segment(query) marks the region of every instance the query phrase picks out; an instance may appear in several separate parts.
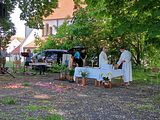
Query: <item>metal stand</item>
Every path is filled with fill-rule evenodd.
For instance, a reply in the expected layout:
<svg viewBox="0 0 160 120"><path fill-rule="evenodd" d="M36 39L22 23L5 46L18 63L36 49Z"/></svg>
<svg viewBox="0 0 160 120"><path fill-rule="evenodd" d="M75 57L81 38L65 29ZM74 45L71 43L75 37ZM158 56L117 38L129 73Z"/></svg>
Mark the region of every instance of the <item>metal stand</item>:
<svg viewBox="0 0 160 120"><path fill-rule="evenodd" d="M26 68L25 64L26 58L26 57L24 57L24 62L23 69L23 73L25 76Z"/></svg>
<svg viewBox="0 0 160 120"><path fill-rule="evenodd" d="M5 68L2 68L1 66L0 71L2 74L8 73L6 74L8 74L14 78L15 78L15 76L11 74L11 73L7 71L9 69Z"/></svg>

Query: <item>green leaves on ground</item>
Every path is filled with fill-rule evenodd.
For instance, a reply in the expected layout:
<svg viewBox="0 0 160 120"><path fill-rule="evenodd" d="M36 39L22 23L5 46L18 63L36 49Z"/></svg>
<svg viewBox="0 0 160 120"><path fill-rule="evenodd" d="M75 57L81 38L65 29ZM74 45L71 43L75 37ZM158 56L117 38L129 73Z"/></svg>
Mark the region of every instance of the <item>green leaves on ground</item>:
<svg viewBox="0 0 160 120"><path fill-rule="evenodd" d="M14 98L10 97L4 97L6 98L2 98L0 101L0 103L7 105L15 105L16 104L16 100Z"/></svg>

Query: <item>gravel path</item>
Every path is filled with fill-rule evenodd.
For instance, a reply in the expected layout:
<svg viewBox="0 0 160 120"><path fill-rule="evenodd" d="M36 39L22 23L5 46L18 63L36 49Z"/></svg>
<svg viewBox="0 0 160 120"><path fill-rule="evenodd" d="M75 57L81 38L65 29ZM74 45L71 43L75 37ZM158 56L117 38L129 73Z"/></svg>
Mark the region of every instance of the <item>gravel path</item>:
<svg viewBox="0 0 160 120"><path fill-rule="evenodd" d="M40 75L34 76L19 76L15 79L8 77L10 76L4 75L6 76L0 76L0 120L24 120L35 119L39 120L39 118L43 118L48 115L55 114L59 114L63 116L65 120L160 120L160 104L154 102L155 96L160 95L160 91L159 86L153 86L141 85L133 84L127 88L123 87L113 87L112 89L108 89L100 87L94 87L92 79L90 81L88 86L82 86L75 83L70 83L67 81L62 81L54 80L54 75L38 76ZM17 102L13 105L6 104L3 102L7 97L14 99Z"/></svg>

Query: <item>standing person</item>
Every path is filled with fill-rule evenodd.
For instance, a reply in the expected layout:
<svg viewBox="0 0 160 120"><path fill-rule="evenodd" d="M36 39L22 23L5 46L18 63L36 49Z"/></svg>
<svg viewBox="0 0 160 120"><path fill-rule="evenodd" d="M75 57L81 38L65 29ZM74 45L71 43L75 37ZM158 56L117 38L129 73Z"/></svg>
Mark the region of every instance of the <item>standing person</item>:
<svg viewBox="0 0 160 120"><path fill-rule="evenodd" d="M106 52L109 50L105 47L103 47L101 52L99 56L99 67L106 67L104 66L108 65L108 60Z"/></svg>
<svg viewBox="0 0 160 120"><path fill-rule="evenodd" d="M2 51L1 49L1 54L2 66L1 64L2 68L5 68L6 60L7 55L8 55L5 47L3 47Z"/></svg>
<svg viewBox="0 0 160 120"><path fill-rule="evenodd" d="M118 62L117 63L117 68L121 65L122 65L122 69L124 82L124 85L127 85L125 86L129 85L129 82L132 81L132 72L131 57L131 52L127 50L126 49L123 45L120 49L121 55Z"/></svg>
<svg viewBox="0 0 160 120"><path fill-rule="evenodd" d="M0 73L4 74L2 66L3 64L3 63L2 50L2 48L0 48Z"/></svg>
<svg viewBox="0 0 160 120"><path fill-rule="evenodd" d="M87 54L85 49L84 48L81 52L81 54L80 54L83 65L83 68L85 66L86 62Z"/></svg>
<svg viewBox="0 0 160 120"><path fill-rule="evenodd" d="M81 53L77 50L74 55L74 60L76 64L76 66L82 67L80 59L81 59L80 54Z"/></svg>
<svg viewBox="0 0 160 120"><path fill-rule="evenodd" d="M32 54L30 49L27 49L28 56L26 58L25 62L25 66L28 67L30 62L31 63L32 63L32 59L30 58L33 56L33 52Z"/></svg>

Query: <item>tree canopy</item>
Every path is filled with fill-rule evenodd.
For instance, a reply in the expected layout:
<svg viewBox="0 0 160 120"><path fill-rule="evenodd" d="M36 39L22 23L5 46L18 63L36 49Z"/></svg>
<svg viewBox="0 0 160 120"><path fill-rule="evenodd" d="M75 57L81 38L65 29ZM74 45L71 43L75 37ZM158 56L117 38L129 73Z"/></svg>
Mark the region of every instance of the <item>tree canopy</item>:
<svg viewBox="0 0 160 120"><path fill-rule="evenodd" d="M53 36L53 35L48 37L48 42L45 43L47 45L41 44L43 49L50 47L61 48L69 48L73 45L80 44L86 46L90 52L98 54L99 48L103 45L107 45L110 49L111 54L115 53L117 47L121 44L127 44L128 48L132 51L134 63L141 64L147 56L151 53L157 51L160 45L160 1L158 0L96 0L82 0L74 0L75 3L79 10L74 13L73 23L71 24L64 23L61 27L57 29L57 34ZM26 21L26 25L33 28L43 28L43 17L49 15L53 10L53 9L57 7L57 0L11 0L13 1L7 0L2 1L9 5L13 3L8 11L12 11L15 5L19 3L19 7L22 11L20 18ZM80 7L83 3L87 5L84 9Z"/></svg>
<svg viewBox="0 0 160 120"><path fill-rule="evenodd" d="M160 1L154 0L147 0L149 1L141 0L97 0L99 1L91 0L85 0L86 7L80 9L74 13L74 20L73 24L69 25L64 24L63 27L58 28L57 34L51 39L56 42L53 46L59 48L56 44L57 44L56 39L66 41L65 43L72 43L68 41L74 41L72 45L82 45L86 46L89 50L90 54L99 54L100 47L105 45L109 47L109 54L118 56L118 47L122 44L126 44L128 48L132 51L133 59L136 64L142 64L142 62L147 62L143 60L147 57L149 62L151 59L149 56L149 54L159 50L157 49L160 45L160 31L159 27L160 23L160 14L159 16ZM76 0L76 4L79 4L80 0ZM61 43L60 46L63 47L64 43ZM158 58L157 54L156 55Z"/></svg>
<svg viewBox="0 0 160 120"><path fill-rule="evenodd" d="M0 9L3 11L0 11L3 15L0 19L0 49L2 45L3 46L5 47L9 42L11 36L15 34L15 30L14 25L11 20L10 17L10 15L14 9L15 5L16 5L16 1L14 0L10 1L12 0L2 0L0 3L2 8ZM3 12L5 13L2 13Z"/></svg>
<svg viewBox="0 0 160 120"><path fill-rule="evenodd" d="M57 7L58 0L17 0L19 5L19 9L20 8L22 12L20 16L21 20L25 20L26 21L26 25L27 25L32 28L43 28L43 18L49 15L53 12L53 9Z"/></svg>
<svg viewBox="0 0 160 120"><path fill-rule="evenodd" d="M1 18L0 19L0 30L1 36L0 47L2 46L6 46L9 42L11 36L15 34L15 30L14 25L11 20L10 18L10 14L12 13L16 6L18 3L18 5L22 12L21 11L20 19L26 21L26 25L30 27L30 28L34 28L38 29L43 28L43 17L45 17L52 13L54 8L58 7L57 6L57 1L59 0L1 0L0 3L1 3L3 8L5 9L0 12L5 12L5 17Z"/></svg>

